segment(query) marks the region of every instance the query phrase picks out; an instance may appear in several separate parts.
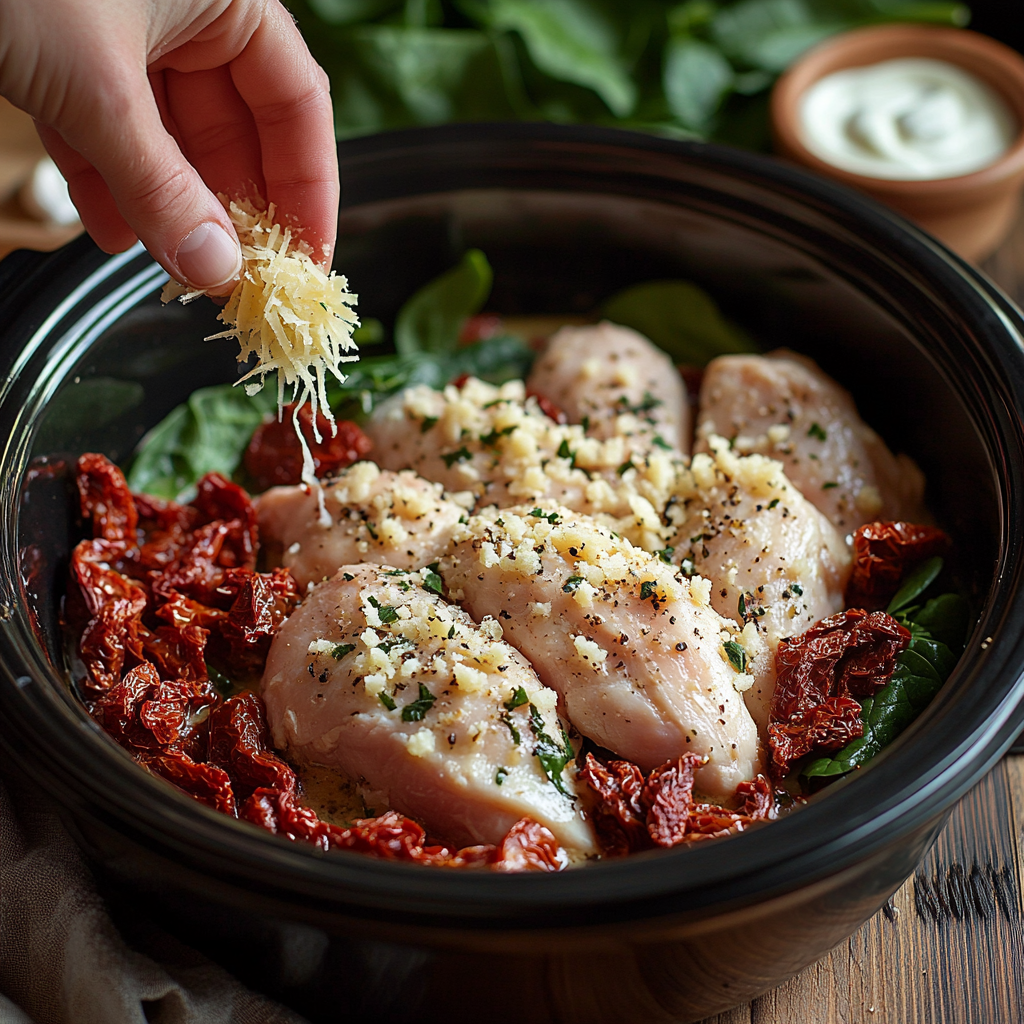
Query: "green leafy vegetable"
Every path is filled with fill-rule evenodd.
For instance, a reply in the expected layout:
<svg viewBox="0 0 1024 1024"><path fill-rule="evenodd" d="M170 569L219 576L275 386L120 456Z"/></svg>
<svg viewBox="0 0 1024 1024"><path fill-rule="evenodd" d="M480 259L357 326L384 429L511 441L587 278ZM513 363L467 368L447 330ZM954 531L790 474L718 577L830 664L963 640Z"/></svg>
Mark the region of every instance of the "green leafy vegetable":
<svg viewBox="0 0 1024 1024"><path fill-rule="evenodd" d="M757 348L744 331L724 318L715 303L705 291L691 282L676 280L663 280L636 284L618 293L604 303L603 315L613 321L635 329L652 340L678 363L702 366L718 355L741 352L756 352Z"/></svg>
<svg viewBox="0 0 1024 1024"><path fill-rule="evenodd" d="M561 729L561 745L546 733L543 720L535 705L529 703L530 726L535 738L534 753L547 777L562 794L568 795L561 777L565 767L575 756L570 740L564 729Z"/></svg>
<svg viewBox="0 0 1024 1024"><path fill-rule="evenodd" d="M214 471L230 478L236 471L253 432L267 414L276 411L276 390L268 387L252 397L230 384L199 389L191 394L187 402L177 407L143 438L127 477L131 490L173 500L184 497L206 473Z"/></svg>
<svg viewBox="0 0 1024 1024"><path fill-rule="evenodd" d="M898 612L907 608L931 585L941 572L944 563L941 557L936 556L926 560L914 568L900 587L890 602L886 610L888 614L894 615Z"/></svg>
<svg viewBox="0 0 1024 1024"><path fill-rule="evenodd" d="M401 716L403 721L408 722L422 721L437 699L424 684L419 683L419 695L417 699L407 704L403 707Z"/></svg>
<svg viewBox="0 0 1024 1024"><path fill-rule="evenodd" d="M420 353L450 354L456 350L463 323L481 309L491 290L493 275L485 255L478 249L470 249L463 256L459 264L420 288L400 309L395 323L395 344L398 354L408 356Z"/></svg>

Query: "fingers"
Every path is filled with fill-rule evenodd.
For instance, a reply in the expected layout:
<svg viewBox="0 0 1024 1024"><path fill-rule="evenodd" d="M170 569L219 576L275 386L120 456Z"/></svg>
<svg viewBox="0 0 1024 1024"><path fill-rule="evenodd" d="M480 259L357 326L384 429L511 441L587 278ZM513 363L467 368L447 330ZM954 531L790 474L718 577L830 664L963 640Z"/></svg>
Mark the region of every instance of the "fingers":
<svg viewBox="0 0 1024 1024"><path fill-rule="evenodd" d="M215 294L228 292L241 267L241 250L227 214L165 128L149 81L142 69L118 68L76 119L63 126L62 137L101 177L125 223L172 276L195 287ZM95 222L100 245L119 236L101 191L87 169L71 168L72 195L83 215L83 221L92 234Z"/></svg>
<svg viewBox="0 0 1024 1024"><path fill-rule="evenodd" d="M252 113L259 137L267 199L275 203L281 216L302 229L302 237L314 248L316 258L328 266L335 242L340 191L332 109L326 75L314 61L291 18L277 0L269 0L263 19L238 57L231 63L231 75L237 91Z"/></svg>
<svg viewBox="0 0 1024 1024"><path fill-rule="evenodd" d="M188 160L213 192L234 198L265 199L267 192L262 170L260 144L253 115L235 88L229 69L225 67L183 73L171 69L162 73L166 108L174 122L173 133Z"/></svg>

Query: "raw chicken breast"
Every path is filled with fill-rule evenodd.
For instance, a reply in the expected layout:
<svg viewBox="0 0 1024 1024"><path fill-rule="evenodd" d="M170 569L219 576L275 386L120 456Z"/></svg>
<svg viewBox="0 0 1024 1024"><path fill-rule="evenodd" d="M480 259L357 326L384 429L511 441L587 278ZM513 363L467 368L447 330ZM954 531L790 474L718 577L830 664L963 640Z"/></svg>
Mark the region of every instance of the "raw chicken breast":
<svg viewBox="0 0 1024 1024"><path fill-rule="evenodd" d="M506 639L531 661L543 682L560 693L564 713L580 732L647 771L690 751L709 759L697 774L697 787L710 797L729 800L738 783L754 778L759 766L758 735L740 694L753 680L734 669L723 641L737 641L736 628L709 607L707 580L685 581L672 567L638 549L600 525L559 506L489 510L456 531L453 552L439 563L453 599L461 601L474 617L495 616L503 625Z"/></svg>
<svg viewBox="0 0 1024 1024"><path fill-rule="evenodd" d="M498 843L515 822L526 815L549 828L572 857L594 852L592 833L577 811L571 770L547 771L537 754L566 745L555 712L557 694L541 684L528 663L501 638L501 626L489 619L477 626L465 612L440 598L441 579L434 573L413 573L366 564L343 567L332 579L317 586L273 638L261 691L275 744L297 762L327 765L362 783L368 803L397 810L424 823L430 834L458 844Z"/></svg>
<svg viewBox="0 0 1024 1024"><path fill-rule="evenodd" d="M542 501L556 502L600 519L644 549L661 549L667 535L659 514L672 492L677 474L686 469L682 455L653 443L652 427L630 412L615 418L616 435L605 440L586 436L581 425L561 425L542 413L535 400L526 398L522 380L495 387L471 377L460 389L450 385L440 392L425 386L414 387L380 405L367 427L379 465L390 470L410 467L422 476L441 483L454 497L466 491L476 498L478 507Z"/></svg>
<svg viewBox="0 0 1024 1024"><path fill-rule="evenodd" d="M258 498L259 533L271 565L288 567L302 588L332 576L340 565L359 562L382 564L404 569L419 569L438 559L447 546L453 529L466 510L442 497L441 487L410 472L381 472L373 462L362 462L345 469L338 478L323 482L325 506L332 522L326 527L321 523L317 497L304 486L273 488Z"/></svg>
<svg viewBox="0 0 1024 1024"><path fill-rule="evenodd" d="M692 490L681 491L668 511L679 527L668 554L674 563L711 580L711 605L717 612L767 640L765 656L754 657L748 670L756 682L744 693L747 706L762 732L767 728L768 710L775 684L774 655L780 638L800 634L816 622L844 608L843 592L851 567L851 556L845 541L830 521L798 492L787 479L780 463L759 455L740 457L731 452L726 439L712 435L709 441L713 454L696 454L691 463Z"/></svg>
<svg viewBox="0 0 1024 1024"><path fill-rule="evenodd" d="M542 395L564 411L571 423L585 423L588 435L606 439L617 435L616 422L620 415L631 412L651 428L652 433L682 453L689 453L690 420L686 390L680 376L668 355L635 330L605 321L599 324L580 327L564 327L553 336L536 362L526 383L528 392Z"/></svg>
<svg viewBox="0 0 1024 1024"><path fill-rule="evenodd" d="M845 535L868 521L891 520L927 521L923 507L924 475L906 455L893 456L879 436L861 420L851 397L810 360L784 349L767 356L724 356L710 362L705 373L700 396L696 450L706 451L711 434L729 437L737 453L761 452L781 461L791 483Z"/></svg>

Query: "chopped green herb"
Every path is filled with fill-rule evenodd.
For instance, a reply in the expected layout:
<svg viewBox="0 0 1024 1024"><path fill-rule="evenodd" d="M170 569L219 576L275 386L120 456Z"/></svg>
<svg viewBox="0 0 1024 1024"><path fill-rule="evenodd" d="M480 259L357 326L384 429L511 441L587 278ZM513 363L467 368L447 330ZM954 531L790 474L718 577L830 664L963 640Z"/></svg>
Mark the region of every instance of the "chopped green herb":
<svg viewBox="0 0 1024 1024"><path fill-rule="evenodd" d="M528 514L532 517L546 520L553 525L558 523L560 519L559 514L555 512L545 513L540 507L536 507Z"/></svg>
<svg viewBox="0 0 1024 1024"><path fill-rule="evenodd" d="M379 697L382 704L390 711L394 711L397 705L392 697L385 692L380 692Z"/></svg>
<svg viewBox="0 0 1024 1024"><path fill-rule="evenodd" d="M745 618L747 614L746 595L741 593L738 600L738 613L741 618Z"/></svg>
<svg viewBox="0 0 1024 1024"><path fill-rule="evenodd" d="M621 478L628 470L636 468L630 457L617 468L616 472Z"/></svg>
<svg viewBox="0 0 1024 1024"><path fill-rule="evenodd" d="M438 421L438 417L431 416L429 417L425 417L421 422L420 431L424 434L432 429Z"/></svg>
<svg viewBox="0 0 1024 1024"><path fill-rule="evenodd" d="M503 520L504 519L499 518L495 520L495 525L499 527L504 528L505 524Z"/></svg>
<svg viewBox="0 0 1024 1024"><path fill-rule="evenodd" d="M401 716L403 721L410 722L421 721L436 701L436 698L423 683L419 683L419 698L403 707Z"/></svg>
<svg viewBox="0 0 1024 1024"><path fill-rule="evenodd" d="M516 429L516 425L514 424L499 430L492 430L489 434L485 435L480 438L481 442L489 446L493 447L501 437L508 435Z"/></svg>
<svg viewBox="0 0 1024 1024"><path fill-rule="evenodd" d="M451 468L456 463L470 460L472 456L471 452L464 446L456 451L444 454L441 456L447 468Z"/></svg>
<svg viewBox="0 0 1024 1024"><path fill-rule="evenodd" d="M509 729L513 742L517 745L521 745L521 735L518 729L513 722L509 714L503 712L500 716L500 720Z"/></svg>
<svg viewBox="0 0 1024 1024"><path fill-rule="evenodd" d="M836 488L840 485L834 481L829 481L822 484L822 490L828 490Z"/></svg>
<svg viewBox="0 0 1024 1024"><path fill-rule="evenodd" d="M653 438L652 443L659 448L670 451L672 450L672 445L667 442L659 435L655 435Z"/></svg>
<svg viewBox="0 0 1024 1024"><path fill-rule="evenodd" d="M825 441L827 438L827 433L817 422L813 422L810 426L807 432L807 436L815 438L821 441Z"/></svg>
<svg viewBox="0 0 1024 1024"><path fill-rule="evenodd" d="M505 767L499 767L496 772L495 779L495 783L500 786L503 782L504 778L508 776L509 772Z"/></svg>
<svg viewBox="0 0 1024 1024"><path fill-rule="evenodd" d="M567 439L563 439L557 451L558 457L574 460L574 453L569 448Z"/></svg>
<svg viewBox="0 0 1024 1024"><path fill-rule="evenodd" d="M381 574L388 576L400 576L408 574L406 570L396 569L389 570L384 570Z"/></svg>
<svg viewBox="0 0 1024 1024"><path fill-rule="evenodd" d="M658 595L657 585L656 581L649 580L641 582L640 593L640 600L657 599Z"/></svg>
<svg viewBox="0 0 1024 1024"><path fill-rule="evenodd" d="M780 498L775 498L767 505L768 509L773 509L778 506L780 502Z"/></svg>
<svg viewBox="0 0 1024 1024"><path fill-rule="evenodd" d="M356 645L352 644L337 644L330 651L332 657L336 660L340 660L355 649Z"/></svg>
<svg viewBox="0 0 1024 1024"><path fill-rule="evenodd" d="M446 638L453 639L455 635L456 629L454 623L450 628Z"/></svg>
<svg viewBox="0 0 1024 1024"><path fill-rule="evenodd" d="M574 575L569 577L564 584L562 589L564 593L572 593L576 591L581 584L585 581L583 577Z"/></svg>
<svg viewBox="0 0 1024 1024"><path fill-rule="evenodd" d="M510 711L529 702L529 698L523 686L520 686L513 691L509 699L503 702L506 709Z"/></svg>
<svg viewBox="0 0 1024 1024"><path fill-rule="evenodd" d="M655 553L662 561L668 564L671 564L675 549L673 546L667 546L666 548L658 550Z"/></svg>
<svg viewBox="0 0 1024 1024"><path fill-rule="evenodd" d="M436 572L437 562L428 567L423 576L423 584L424 588L443 596L443 581L440 575Z"/></svg>
<svg viewBox="0 0 1024 1024"><path fill-rule="evenodd" d="M353 575L346 572L347 573L343 573L343 579L346 581L351 581L355 578Z"/></svg>
<svg viewBox="0 0 1024 1024"><path fill-rule="evenodd" d="M368 601L377 611L381 624L384 625L397 621L399 617L395 607L388 605L381 605L373 596L369 596Z"/></svg>
<svg viewBox="0 0 1024 1024"><path fill-rule="evenodd" d="M801 585L797 583L792 583L789 588L798 596L803 596L803 589Z"/></svg>
<svg viewBox="0 0 1024 1024"><path fill-rule="evenodd" d="M589 416L585 415L581 418L580 424L585 433L590 430L590 420Z"/></svg>
<svg viewBox="0 0 1024 1024"><path fill-rule="evenodd" d="M623 395L618 398L617 404L621 406L627 411L636 415L650 411L662 405L663 401L653 396L649 391L645 391L641 400L637 405L630 405L627 397Z"/></svg>
<svg viewBox="0 0 1024 1024"><path fill-rule="evenodd" d="M365 526L372 539L379 540L378 535L374 526L370 521L367 520L363 522Z"/></svg>
<svg viewBox="0 0 1024 1024"><path fill-rule="evenodd" d="M693 559L689 557L684 557L681 561L679 568L681 573L685 576L689 577L694 575L696 572L695 564Z"/></svg>
<svg viewBox="0 0 1024 1024"><path fill-rule="evenodd" d="M531 702L529 706L530 726L536 740L534 753L548 778L562 794L569 796L560 777L566 766L575 756L568 734L561 728L562 745L560 745L546 733L542 717L536 707Z"/></svg>
<svg viewBox="0 0 1024 1024"><path fill-rule="evenodd" d="M741 673L745 671L747 660L746 652L742 646L735 641L727 641L723 644L723 648L731 664L737 672Z"/></svg>

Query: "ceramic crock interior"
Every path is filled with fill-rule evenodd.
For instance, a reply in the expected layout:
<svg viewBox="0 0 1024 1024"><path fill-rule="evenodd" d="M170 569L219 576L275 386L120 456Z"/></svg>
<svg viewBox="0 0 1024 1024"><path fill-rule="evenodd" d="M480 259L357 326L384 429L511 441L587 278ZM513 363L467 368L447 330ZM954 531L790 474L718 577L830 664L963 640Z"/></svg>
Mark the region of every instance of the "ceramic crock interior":
<svg viewBox="0 0 1024 1024"><path fill-rule="evenodd" d="M445 179L444 145L422 166L398 166L388 184L373 173L373 155L387 150L385 141L341 151L345 197L336 267L347 275L362 314L391 323L401 302L419 285L448 267L470 246L484 250L494 269L494 289L487 308L506 314L592 313L605 297L636 281L680 277L696 281L767 350L785 345L812 357L853 392L865 418L895 450L911 453L927 475L929 507L956 540L956 577L980 616L991 602L997 566L1006 565L1007 491L1016 485L998 435L1008 431L1005 411L988 412L1001 385L991 350L1000 343L1012 359L1013 329L955 260L866 203L755 158L725 158L711 151L598 133L633 171L648 151L677 163L676 185L659 195L620 172L611 187L585 145L576 156L571 182L546 172L544 152L533 154L534 178L498 168L474 179L451 153ZM123 464L143 434L197 387L235 379L232 343L201 341L217 327L212 303L163 306L156 297L165 275L142 253L101 261L85 242L68 265L97 267L70 320L51 315L51 334L22 360L21 410L3 464L8 508L18 501L16 539L25 602L37 637L46 684L56 700L68 701L57 612L69 553L79 534L66 465L82 451L101 451ZM868 771L822 795L787 821L722 843L720 850L685 850L644 860L645 881L627 864L596 866L572 874L613 870L630 892L706 880L769 860L840 842L882 812L898 816L922 786L914 771L937 775L960 757L951 723L978 694L989 651L973 637L969 671L960 670L926 714ZM302 870L305 850L278 851L279 841L208 812L164 787L178 823L194 818L197 835L232 829L257 860L273 843L275 860ZM986 699L1006 718L1012 679L1005 673ZM365 900L373 900L373 871L393 885L395 865L360 869ZM343 882L347 856L317 861L319 877ZM458 879L426 881L421 870L417 885L457 895ZM871 242L858 239L858 216L871 225ZM68 272L60 299L85 275ZM935 268L946 274L956 295L944 294ZM139 771L137 785L152 795L154 782ZM474 883L477 900L486 898L486 879ZM135 772L123 757L115 759L118 772ZM96 751L112 742L90 733ZM930 278L914 260L933 262ZM847 205L828 210L833 193ZM32 466L27 485L12 484ZM718 185L707 176L717 159ZM962 770L960 789L974 777ZM564 877L566 895L577 886Z"/></svg>

